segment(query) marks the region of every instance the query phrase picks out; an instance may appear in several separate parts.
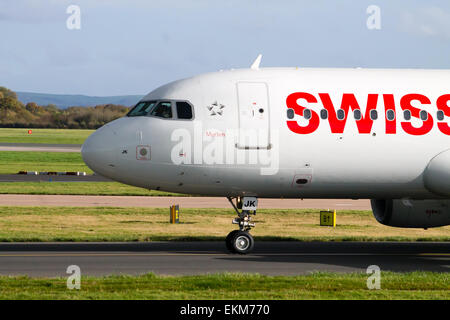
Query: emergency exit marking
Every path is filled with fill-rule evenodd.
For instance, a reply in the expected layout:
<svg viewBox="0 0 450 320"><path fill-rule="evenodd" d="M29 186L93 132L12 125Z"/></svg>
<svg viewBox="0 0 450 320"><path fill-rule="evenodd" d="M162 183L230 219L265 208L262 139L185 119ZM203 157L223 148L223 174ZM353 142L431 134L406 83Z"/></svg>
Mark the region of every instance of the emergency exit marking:
<svg viewBox="0 0 450 320"><path fill-rule="evenodd" d="M332 211L320 211L320 226L328 226L335 227L336 225L336 210Z"/></svg>

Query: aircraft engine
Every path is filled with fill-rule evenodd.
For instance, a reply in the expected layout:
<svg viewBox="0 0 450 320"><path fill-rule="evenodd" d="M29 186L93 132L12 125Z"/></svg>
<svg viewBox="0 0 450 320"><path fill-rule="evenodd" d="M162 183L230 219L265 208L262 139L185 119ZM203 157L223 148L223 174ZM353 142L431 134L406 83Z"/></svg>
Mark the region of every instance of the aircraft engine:
<svg viewBox="0 0 450 320"><path fill-rule="evenodd" d="M371 204L373 213L377 221L388 226L408 228L429 228L450 225L450 200L411 200L389 199L372 199Z"/></svg>

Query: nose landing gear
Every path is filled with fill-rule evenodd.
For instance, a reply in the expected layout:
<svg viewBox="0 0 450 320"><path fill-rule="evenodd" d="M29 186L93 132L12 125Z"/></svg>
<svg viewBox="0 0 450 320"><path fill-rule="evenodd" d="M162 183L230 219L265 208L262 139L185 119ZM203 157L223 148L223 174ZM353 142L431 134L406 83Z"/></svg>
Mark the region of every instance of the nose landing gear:
<svg viewBox="0 0 450 320"><path fill-rule="evenodd" d="M253 237L249 234L250 229L256 225L251 222L251 215L256 215L257 201L256 197L252 197L236 198L236 206L233 202L233 198L227 196L227 198L233 207L239 217L233 219L232 223L239 225L239 230L235 230L229 233L226 239L226 247L231 253L246 254L252 251L254 246L254 241ZM243 209L240 212L239 209Z"/></svg>

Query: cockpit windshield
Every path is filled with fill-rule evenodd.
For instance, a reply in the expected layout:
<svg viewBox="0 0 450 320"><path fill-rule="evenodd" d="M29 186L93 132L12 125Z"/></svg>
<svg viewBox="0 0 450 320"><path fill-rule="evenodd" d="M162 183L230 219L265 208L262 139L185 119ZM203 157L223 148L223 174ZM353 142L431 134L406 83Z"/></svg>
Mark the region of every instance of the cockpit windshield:
<svg viewBox="0 0 450 320"><path fill-rule="evenodd" d="M157 101L147 101L143 102L139 102L127 115L128 117L139 116L144 116L148 114L152 108L156 105Z"/></svg>
<svg viewBox="0 0 450 320"><path fill-rule="evenodd" d="M151 110L150 115L153 116L164 118L172 118L172 106L171 102L159 102L156 107L155 107Z"/></svg>
<svg viewBox="0 0 450 320"><path fill-rule="evenodd" d="M176 119L189 120L193 119L193 109L190 103L186 101L140 101L136 106L131 109L127 115L129 117L148 116L152 117L156 117L166 119Z"/></svg>

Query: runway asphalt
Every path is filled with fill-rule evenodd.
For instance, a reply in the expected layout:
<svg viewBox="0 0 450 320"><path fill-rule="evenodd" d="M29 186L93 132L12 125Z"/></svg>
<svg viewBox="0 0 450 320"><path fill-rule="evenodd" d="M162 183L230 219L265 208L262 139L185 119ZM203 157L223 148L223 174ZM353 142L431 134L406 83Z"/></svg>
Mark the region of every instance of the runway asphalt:
<svg viewBox="0 0 450 320"><path fill-rule="evenodd" d="M314 271L347 272L366 272L368 265L378 265L382 271L404 272L415 271L450 272L450 243L398 242L261 242L256 241L254 253L245 256L227 253L223 242L165 242L143 243L0 243L0 275L26 275L36 277L67 277L66 270L69 265L79 265L82 275L97 276L115 274L128 274L135 275L149 272L171 275L187 275L226 272L236 272L257 273L269 275L292 275L307 274Z"/></svg>
<svg viewBox="0 0 450 320"><path fill-rule="evenodd" d="M54 195L2 194L0 197L0 206L56 206L89 207L169 207L170 205L177 204L182 208L227 208L232 210L231 205L225 197L189 197L159 196L97 196L75 195ZM308 209L313 208L322 209L351 210L371 210L370 201L366 199L355 200L335 199L258 199L258 209Z"/></svg>

